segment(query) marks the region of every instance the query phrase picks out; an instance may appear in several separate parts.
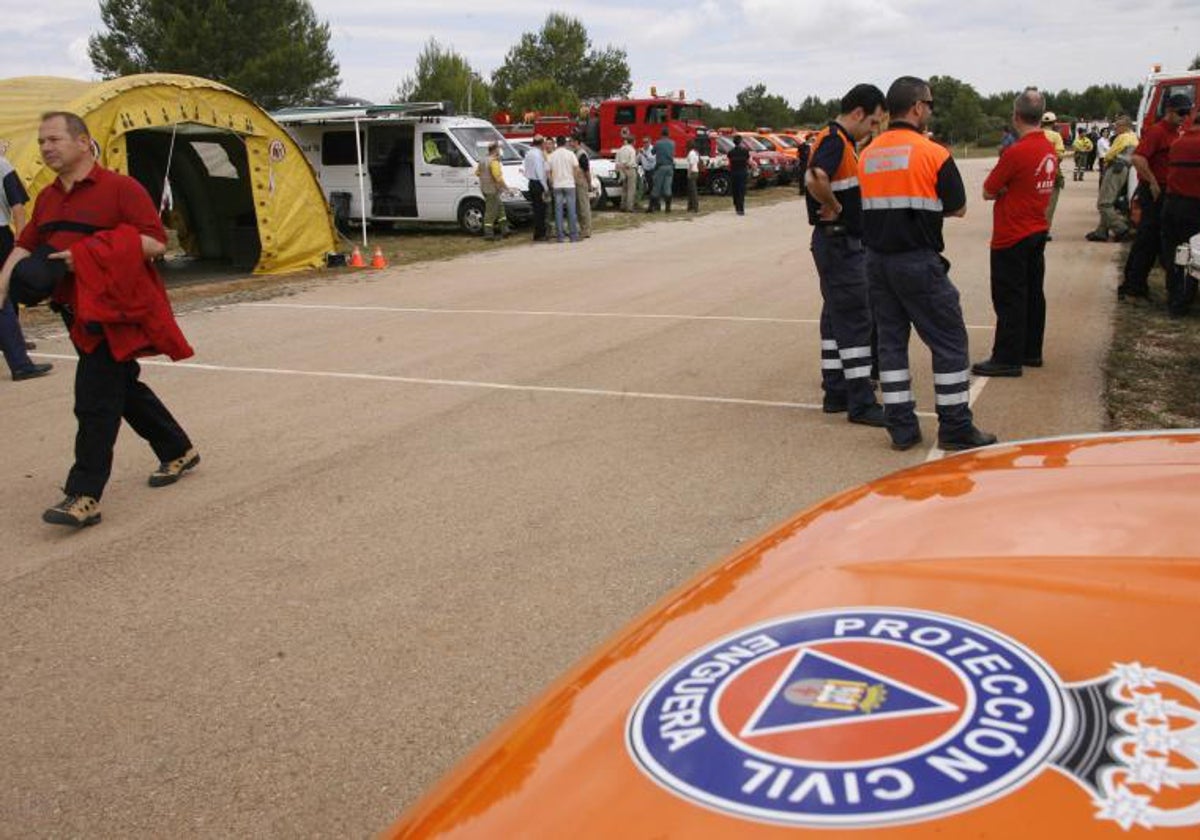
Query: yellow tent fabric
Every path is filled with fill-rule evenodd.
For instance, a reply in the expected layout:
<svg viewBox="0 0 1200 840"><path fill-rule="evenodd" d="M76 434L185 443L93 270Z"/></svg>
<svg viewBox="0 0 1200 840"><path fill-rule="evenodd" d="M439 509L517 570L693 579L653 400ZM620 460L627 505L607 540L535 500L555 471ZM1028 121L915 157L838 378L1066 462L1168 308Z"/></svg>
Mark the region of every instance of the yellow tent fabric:
<svg viewBox="0 0 1200 840"><path fill-rule="evenodd" d="M246 167L261 250L254 272L268 274L322 266L326 254L334 250L337 236L327 203L312 168L291 137L260 108L236 91L210 80L174 74L143 74L96 82L49 77L29 77L0 79L0 146L21 177L32 198L56 176L41 161L35 140L41 113L53 110L71 111L83 117L98 146L101 165L129 175L127 152L131 133L150 128L160 132L215 131L238 138L245 145Z"/></svg>

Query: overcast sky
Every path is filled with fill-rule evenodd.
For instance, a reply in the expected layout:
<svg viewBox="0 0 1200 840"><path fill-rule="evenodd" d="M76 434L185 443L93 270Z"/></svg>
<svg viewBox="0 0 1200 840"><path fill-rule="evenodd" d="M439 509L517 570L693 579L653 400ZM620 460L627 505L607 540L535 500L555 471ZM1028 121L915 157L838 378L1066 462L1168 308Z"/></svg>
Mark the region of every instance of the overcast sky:
<svg viewBox="0 0 1200 840"><path fill-rule="evenodd" d="M312 0L318 17L332 25L332 47L340 65L343 92L379 102L388 102L401 78L412 72L417 54L430 36L458 50L486 79L523 32L537 31L550 11L564 12L583 20L595 47L614 46L626 49L636 94L645 94L652 83L662 90L679 89L719 106L730 104L740 90L759 81L794 104L810 92L824 98L839 96L855 83L868 80L885 88L896 75L950 75L971 83L983 94L1035 85L1049 90L1080 89L1097 82L1139 83L1155 62L1167 69L1184 69L1200 50L1200 0L958 0L707 0L644 2L640 0L560 0L554 3L506 0L431 3L427 0ZM97 0L0 0L0 77L43 75L95 78L86 54L87 36L101 28Z"/></svg>

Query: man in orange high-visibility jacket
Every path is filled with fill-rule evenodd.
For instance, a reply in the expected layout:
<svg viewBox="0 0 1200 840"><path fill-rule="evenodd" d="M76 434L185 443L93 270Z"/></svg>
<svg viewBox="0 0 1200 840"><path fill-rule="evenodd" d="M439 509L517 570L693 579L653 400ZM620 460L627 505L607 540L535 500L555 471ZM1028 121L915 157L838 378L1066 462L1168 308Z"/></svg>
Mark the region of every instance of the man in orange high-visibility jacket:
<svg viewBox="0 0 1200 840"><path fill-rule="evenodd" d="M939 421L938 444L944 450L969 449L994 443L997 437L975 428L969 402L969 366L968 341L957 290L948 276L949 263L943 256L942 217L965 215L966 197L962 179L948 150L924 136L934 105L929 85L917 77L901 77L892 84L885 98L891 126L864 151L859 162L859 180L864 212L864 231L870 299L877 329L880 376L886 424L894 449L907 450L923 440L915 409L908 358L909 331L913 327L932 353L937 416Z"/></svg>
<svg viewBox="0 0 1200 840"><path fill-rule="evenodd" d="M862 209L858 178L857 143L877 129L883 117L884 93L875 85L858 84L842 98L838 117L816 135L806 175L806 199L809 223L814 226L811 248L819 276L822 299L820 326L823 409L826 413L847 413L849 422L878 427L884 426L884 411L877 401L871 379L873 357L872 328L862 236Z"/></svg>

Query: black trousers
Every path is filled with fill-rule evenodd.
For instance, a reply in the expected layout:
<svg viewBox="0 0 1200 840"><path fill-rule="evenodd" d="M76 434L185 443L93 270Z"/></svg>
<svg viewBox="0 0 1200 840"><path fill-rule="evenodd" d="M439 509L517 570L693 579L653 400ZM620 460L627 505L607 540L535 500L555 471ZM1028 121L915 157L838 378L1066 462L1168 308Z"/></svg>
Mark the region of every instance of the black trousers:
<svg viewBox="0 0 1200 840"><path fill-rule="evenodd" d="M995 362L1019 366L1026 360L1041 359L1045 327L1046 307L1044 288L1046 233L1036 233L1009 247L991 250L991 296L997 320L991 358Z"/></svg>
<svg viewBox="0 0 1200 840"><path fill-rule="evenodd" d="M1136 197L1142 207L1142 213L1135 239L1131 246L1124 270L1124 280L1118 290L1123 293L1136 296L1148 294L1148 280L1149 274L1156 260L1162 261L1161 226L1161 217L1164 195L1160 193L1159 199L1155 201L1147 185L1143 183L1138 186ZM1165 272L1170 272L1170 262L1161 264Z"/></svg>
<svg viewBox="0 0 1200 840"><path fill-rule="evenodd" d="M67 495L87 495L99 499L111 474L114 447L122 419L148 443L160 461L169 461L181 457L192 445L188 436L150 388L139 380L140 366L135 360L119 362L114 359L106 342L90 353L80 351L75 380L75 413L78 423L75 445L75 462L70 471L64 488Z"/></svg>
<svg viewBox="0 0 1200 840"><path fill-rule="evenodd" d="M733 170L731 173L731 193L735 209L739 214L744 213L744 207L747 179L747 172L744 170Z"/></svg>
<svg viewBox="0 0 1200 840"><path fill-rule="evenodd" d="M822 386L828 404L845 403L851 417L859 417L877 404L870 376L873 364L872 334L873 328L866 273L866 256L861 240L857 236L833 235L822 227L815 227L812 236L812 252L818 273L823 301L820 320Z"/></svg>
<svg viewBox="0 0 1200 840"><path fill-rule="evenodd" d="M533 240L543 240L547 238L547 202L548 198L542 185L539 181L529 181L529 199L532 205L533 217Z"/></svg>
<svg viewBox="0 0 1200 840"><path fill-rule="evenodd" d="M1174 264L1175 249L1200 232L1200 198L1190 198L1168 194L1164 202L1161 220L1162 238L1162 259L1168 266L1167 273L1168 311L1174 315L1184 315L1189 310L1197 295L1197 280L1188 275L1186 270Z"/></svg>
<svg viewBox="0 0 1200 840"><path fill-rule="evenodd" d="M969 370L968 339L958 291L948 276L949 263L932 249L890 254L867 250L867 269L871 306L878 334L879 372L887 430L895 443L911 442L919 433L908 353L911 328L915 329L932 354L933 377L940 438L950 438L969 432L974 418L969 403Z"/></svg>

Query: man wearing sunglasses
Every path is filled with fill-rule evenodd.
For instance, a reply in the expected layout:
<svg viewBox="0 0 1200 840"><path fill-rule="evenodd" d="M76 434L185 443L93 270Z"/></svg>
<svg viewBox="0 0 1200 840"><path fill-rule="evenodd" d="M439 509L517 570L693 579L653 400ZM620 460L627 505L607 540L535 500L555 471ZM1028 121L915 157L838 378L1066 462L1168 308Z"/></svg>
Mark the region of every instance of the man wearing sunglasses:
<svg viewBox="0 0 1200 840"><path fill-rule="evenodd" d="M996 443L996 437L975 428L969 401L970 372L967 335L957 290L947 273L951 264L943 258L942 219L966 214L966 194L962 179L949 151L926 136L934 105L927 81L907 76L895 80L885 96L891 126L867 147L860 158L858 177L862 200L869 296L877 329L880 376L886 427L894 449L904 451L922 441L907 353L912 328L931 350L940 448L947 450L963 450Z"/></svg>
<svg viewBox="0 0 1200 840"><path fill-rule="evenodd" d="M1131 247L1124 269L1124 280L1118 288L1118 299L1133 298L1149 299L1148 276L1157 258L1169 277L1173 260L1163 257L1161 220L1168 170L1168 158L1171 147L1179 136L1180 128L1191 111L1192 103L1186 95L1176 93L1166 99L1164 117L1145 131L1132 156L1132 162L1140 181L1134 198L1139 202L1142 212L1135 239Z"/></svg>

